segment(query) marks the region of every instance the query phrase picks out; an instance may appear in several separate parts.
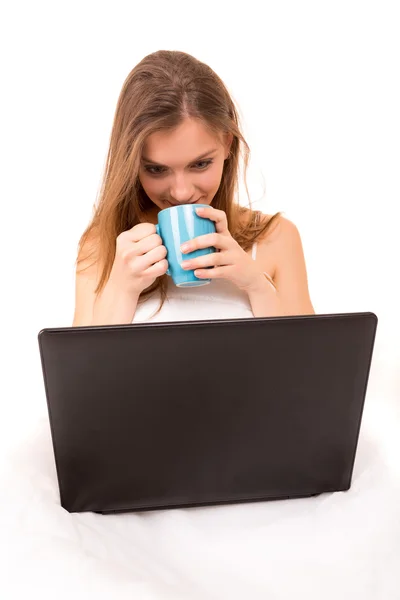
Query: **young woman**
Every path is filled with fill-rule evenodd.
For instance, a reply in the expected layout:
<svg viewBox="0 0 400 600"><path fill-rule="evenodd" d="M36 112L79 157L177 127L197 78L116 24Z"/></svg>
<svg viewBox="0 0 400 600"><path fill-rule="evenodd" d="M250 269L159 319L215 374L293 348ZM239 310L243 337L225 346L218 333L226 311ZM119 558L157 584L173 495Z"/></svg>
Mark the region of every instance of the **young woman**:
<svg viewBox="0 0 400 600"><path fill-rule="evenodd" d="M92 220L79 242L76 276L76 300L73 326L117 324L154 320L162 321L196 319L273 316L315 313L309 295L305 261L300 236L295 224L278 213L272 216L239 205L237 197L240 155L243 159L245 183L250 150L240 130L237 110L224 84L211 68L188 54L176 51L159 51L145 57L129 74L122 88L116 109L102 187ZM156 231L157 215L160 210L176 205L189 203L208 204L198 215L216 222L216 234L192 239L186 253L201 247L214 246L218 252L186 262L186 268L195 270L196 277L212 278L210 285L186 289L176 288L167 274L166 249Z"/></svg>

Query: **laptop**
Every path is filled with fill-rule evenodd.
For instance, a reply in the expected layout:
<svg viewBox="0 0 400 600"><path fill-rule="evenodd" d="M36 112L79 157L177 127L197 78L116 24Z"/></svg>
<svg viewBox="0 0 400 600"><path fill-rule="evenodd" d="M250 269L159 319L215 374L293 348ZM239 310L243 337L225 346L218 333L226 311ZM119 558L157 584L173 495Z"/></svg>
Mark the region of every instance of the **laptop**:
<svg viewBox="0 0 400 600"><path fill-rule="evenodd" d="M38 336L61 504L69 512L90 511L104 513L200 506L306 497L350 488L377 326L377 316L372 312L157 323L43 329Z"/></svg>

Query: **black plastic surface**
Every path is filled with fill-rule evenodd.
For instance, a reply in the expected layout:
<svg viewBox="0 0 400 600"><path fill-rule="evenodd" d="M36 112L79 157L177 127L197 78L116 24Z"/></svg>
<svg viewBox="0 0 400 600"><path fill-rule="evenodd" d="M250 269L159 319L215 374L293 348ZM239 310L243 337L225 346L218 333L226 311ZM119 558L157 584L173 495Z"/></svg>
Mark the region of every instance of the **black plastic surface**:
<svg viewBox="0 0 400 600"><path fill-rule="evenodd" d="M38 335L62 507L71 512L88 511L104 512L153 509L297 497L350 489L353 468L378 319L373 312L234 320L136 324L115 326L43 329Z"/></svg>

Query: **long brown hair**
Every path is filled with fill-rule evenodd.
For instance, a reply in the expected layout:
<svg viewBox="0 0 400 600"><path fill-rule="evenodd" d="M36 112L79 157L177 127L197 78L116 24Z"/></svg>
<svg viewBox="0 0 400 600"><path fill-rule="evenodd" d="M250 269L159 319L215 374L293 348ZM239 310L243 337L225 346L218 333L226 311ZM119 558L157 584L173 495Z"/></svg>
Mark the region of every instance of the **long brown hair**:
<svg viewBox="0 0 400 600"><path fill-rule="evenodd" d="M231 133L233 137L229 156L225 161L220 186L212 201L212 206L226 212L229 232L246 252L257 238L264 236L281 213L277 213L266 222L260 212L239 205L237 198L239 175L239 158L242 153L244 181L250 207L246 176L250 153L250 149L240 130L238 111L224 83L210 67L185 52L160 50L145 57L134 67L125 80L117 103L102 182L92 220L79 240L77 266L92 256L101 270L96 292L100 293L107 282L115 257L116 239L119 234L146 220L145 215L153 205L142 187L138 177L142 150L147 137L157 131L176 128L186 118L200 119L212 132ZM159 289L161 296L160 309L166 297L166 276L161 276L141 294L141 299Z"/></svg>

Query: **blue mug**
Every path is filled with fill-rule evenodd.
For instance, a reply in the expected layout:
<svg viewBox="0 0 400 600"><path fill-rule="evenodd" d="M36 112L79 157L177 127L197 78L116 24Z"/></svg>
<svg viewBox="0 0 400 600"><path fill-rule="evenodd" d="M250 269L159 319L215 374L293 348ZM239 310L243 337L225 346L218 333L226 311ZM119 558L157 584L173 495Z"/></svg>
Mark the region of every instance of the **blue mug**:
<svg viewBox="0 0 400 600"><path fill-rule="evenodd" d="M167 250L167 259L169 266L167 275L171 276L176 286L181 287L196 287L210 283L211 279L199 279L194 274L194 270L187 271L181 268L181 263L185 260L187 260L215 252L215 248L211 247L203 249L199 249L189 253L182 254L180 248L182 244L196 237L207 234L216 232L215 223L209 219L199 217L196 213L196 208L202 207L206 208L210 205L200 204L185 204L171 207L163 210L158 213L158 223L156 226L157 233L162 238L163 244Z"/></svg>

